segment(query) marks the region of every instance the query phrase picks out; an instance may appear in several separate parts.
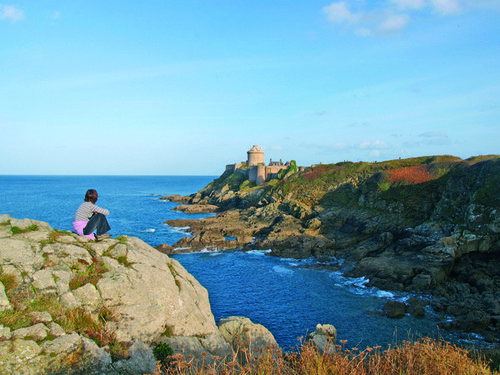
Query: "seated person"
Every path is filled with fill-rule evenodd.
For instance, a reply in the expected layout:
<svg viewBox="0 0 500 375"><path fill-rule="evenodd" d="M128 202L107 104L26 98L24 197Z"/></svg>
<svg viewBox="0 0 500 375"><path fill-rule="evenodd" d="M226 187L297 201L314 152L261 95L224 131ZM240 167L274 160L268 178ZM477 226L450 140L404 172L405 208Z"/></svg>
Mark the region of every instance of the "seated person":
<svg viewBox="0 0 500 375"><path fill-rule="evenodd" d="M84 201L77 210L74 219L73 228L77 234L97 241L102 239L111 237L112 236L106 233L111 229L107 221L106 216L109 215L109 211L94 205L98 198L98 194L96 190L90 188L86 193ZM94 235L94 230L97 233Z"/></svg>

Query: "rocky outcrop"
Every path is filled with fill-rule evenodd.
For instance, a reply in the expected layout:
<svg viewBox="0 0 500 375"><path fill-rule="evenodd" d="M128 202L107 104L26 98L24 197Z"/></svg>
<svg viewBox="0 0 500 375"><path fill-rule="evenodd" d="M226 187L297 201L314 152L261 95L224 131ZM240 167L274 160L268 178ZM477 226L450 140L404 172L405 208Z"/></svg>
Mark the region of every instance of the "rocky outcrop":
<svg viewBox="0 0 500 375"><path fill-rule="evenodd" d="M314 257L318 259L343 260L335 266L348 276L369 278L369 285L384 289L428 293L434 296L431 305L435 311L443 314L444 326L482 333L500 340L500 316L497 302L500 298L500 273L494 265L500 261L500 158L494 154L463 160L450 156L426 157L377 163L341 163L311 167L285 178L256 187L249 186L239 175L224 174L199 192L186 198L184 204L216 204L221 212L216 216L200 220L167 221L167 225L187 227L192 234L173 245L185 251L205 249L272 249L268 255L292 258ZM472 319L470 314L480 318Z"/></svg>
<svg viewBox="0 0 500 375"><path fill-rule="evenodd" d="M318 324L315 329L315 331L311 333L307 336L306 341L316 346L320 354L327 353L333 353L336 349L337 330L333 325L327 324Z"/></svg>
<svg viewBox="0 0 500 375"><path fill-rule="evenodd" d="M153 372L156 366L153 348L160 343L169 341L176 350L198 355L203 352L220 357L229 355L231 350L215 323L209 304L207 291L175 260L157 251L139 239L127 236L95 242L68 232L55 231L46 223L29 219L19 220L0 214L0 305L3 312L0 316L0 372L22 374L54 373L111 374L119 373L140 374Z"/></svg>
<svg viewBox="0 0 500 375"><path fill-rule="evenodd" d="M231 346L234 353L236 353L241 363L245 363L250 358L257 358L268 349L272 348L277 350L279 347L272 333L263 326L252 322L248 318L240 317L230 317L226 319L222 319L219 323L219 330L224 338Z"/></svg>
<svg viewBox="0 0 500 375"><path fill-rule="evenodd" d="M177 206L172 210L179 211L186 213L212 213L217 211L218 210L218 206L206 204L195 204L191 205L181 205Z"/></svg>

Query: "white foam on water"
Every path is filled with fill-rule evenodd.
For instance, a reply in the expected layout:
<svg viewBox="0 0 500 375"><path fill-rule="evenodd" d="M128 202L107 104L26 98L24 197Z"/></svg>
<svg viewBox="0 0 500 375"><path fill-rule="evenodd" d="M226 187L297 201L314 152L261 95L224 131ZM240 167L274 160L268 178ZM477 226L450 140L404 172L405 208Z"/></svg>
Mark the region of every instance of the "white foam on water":
<svg viewBox="0 0 500 375"><path fill-rule="evenodd" d="M342 276L342 271L331 272L330 277L336 280L336 286L345 288L351 292L357 295L366 296L374 296L378 298L397 299L395 294L392 292L378 289L374 287L367 287L366 284L370 281L366 277L354 278L349 278ZM406 299L410 297L401 297L398 299Z"/></svg>
<svg viewBox="0 0 500 375"><path fill-rule="evenodd" d="M177 251L187 250L191 248L189 247L181 247L177 248L174 248L173 250L174 252Z"/></svg>
<svg viewBox="0 0 500 375"><path fill-rule="evenodd" d="M381 290L377 290L375 294L376 294L377 297L384 298L392 298L394 297L394 293L387 291Z"/></svg>
<svg viewBox="0 0 500 375"><path fill-rule="evenodd" d="M212 246L208 246L199 251L201 253L211 253L209 254L216 253L220 253L220 252L216 247Z"/></svg>
<svg viewBox="0 0 500 375"><path fill-rule="evenodd" d="M209 255L210 256L216 256L223 255L223 252L218 250L216 251L211 251Z"/></svg>
<svg viewBox="0 0 500 375"><path fill-rule="evenodd" d="M283 266L273 266L273 271L279 274L284 275L290 275L294 273L294 271L287 268Z"/></svg>
<svg viewBox="0 0 500 375"><path fill-rule="evenodd" d="M142 232L151 233L153 233L157 230L153 228L149 228L151 229L147 229Z"/></svg>
<svg viewBox="0 0 500 375"><path fill-rule="evenodd" d="M270 250L250 250L246 252L246 254L262 256L268 253L270 253L273 251L269 249Z"/></svg>

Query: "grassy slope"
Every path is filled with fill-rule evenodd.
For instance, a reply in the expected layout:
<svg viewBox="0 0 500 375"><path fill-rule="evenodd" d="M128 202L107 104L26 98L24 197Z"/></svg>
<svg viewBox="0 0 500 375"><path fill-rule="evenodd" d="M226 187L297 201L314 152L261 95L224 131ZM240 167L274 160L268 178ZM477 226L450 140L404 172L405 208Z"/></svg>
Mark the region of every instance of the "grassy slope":
<svg viewBox="0 0 500 375"><path fill-rule="evenodd" d="M260 196L268 201L279 201L284 199L295 200L311 207L319 205L324 208L335 207L359 207L359 202L362 195L372 200L384 201L388 205L403 204L405 209L402 215L419 220L427 220L431 210L438 204L443 204L443 194L448 195L446 203L450 207L443 207L443 213L449 212L450 218L457 215L457 207L464 206L467 202L492 207L500 207L500 194L497 188L500 184L500 155L477 156L464 160L450 155L442 155L392 160L377 163L365 162L342 162L334 164L323 164L310 167L296 173L282 173L281 179L272 180L258 187L248 181L243 174L226 172L202 190L203 194L225 190L232 190L243 196L256 189L264 189L265 193Z"/></svg>

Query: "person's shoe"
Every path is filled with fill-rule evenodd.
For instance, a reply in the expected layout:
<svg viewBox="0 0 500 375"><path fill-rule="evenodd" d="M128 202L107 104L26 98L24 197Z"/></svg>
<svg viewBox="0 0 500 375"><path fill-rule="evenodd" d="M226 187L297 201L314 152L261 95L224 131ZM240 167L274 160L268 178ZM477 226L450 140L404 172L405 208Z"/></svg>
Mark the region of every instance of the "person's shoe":
<svg viewBox="0 0 500 375"><path fill-rule="evenodd" d="M105 239L113 237L110 234L106 233L103 234L98 236L94 236L96 237L96 241L99 241Z"/></svg>

